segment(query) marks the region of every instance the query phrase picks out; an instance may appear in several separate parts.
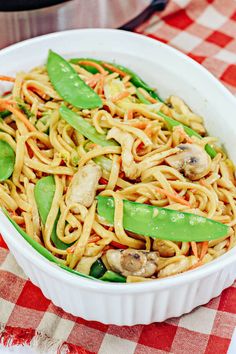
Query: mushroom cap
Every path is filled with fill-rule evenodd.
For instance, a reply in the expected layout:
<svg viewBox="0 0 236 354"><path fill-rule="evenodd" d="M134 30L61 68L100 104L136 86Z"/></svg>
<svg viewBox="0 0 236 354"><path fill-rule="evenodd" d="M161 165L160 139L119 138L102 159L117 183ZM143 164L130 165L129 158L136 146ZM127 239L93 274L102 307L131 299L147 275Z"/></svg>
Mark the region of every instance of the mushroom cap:
<svg viewBox="0 0 236 354"><path fill-rule="evenodd" d="M210 170L211 166L211 158L204 149L200 146L196 144L191 144L187 143L185 144L181 144L177 146L180 151L174 155L170 156L166 158L166 162L172 167L176 169L183 174L183 175L191 180L198 180L208 174Z"/></svg>
<svg viewBox="0 0 236 354"><path fill-rule="evenodd" d="M108 263L113 271L117 272L125 276L131 275L138 276L149 277L153 275L157 270L157 266L158 256L157 252L151 252L143 251L132 249L127 249L125 250L108 250L106 254L106 258Z"/></svg>

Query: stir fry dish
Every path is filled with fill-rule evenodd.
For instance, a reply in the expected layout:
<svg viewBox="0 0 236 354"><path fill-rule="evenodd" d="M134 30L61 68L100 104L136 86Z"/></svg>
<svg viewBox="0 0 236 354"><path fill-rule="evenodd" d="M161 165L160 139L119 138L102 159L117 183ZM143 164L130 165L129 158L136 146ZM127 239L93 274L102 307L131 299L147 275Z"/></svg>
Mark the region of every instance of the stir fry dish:
<svg viewBox="0 0 236 354"><path fill-rule="evenodd" d="M234 165L220 146L216 144L217 138L208 136L201 117L195 113L178 96L171 96L163 101L154 89L148 85L133 71L115 63L87 58L65 59L53 51L49 51L46 65L35 68L28 72L18 72L15 77L1 76L0 80L11 82L11 90L4 93L0 99L0 204L3 212L22 237L43 256L65 270L93 280L126 283L155 280L185 272L206 264L230 250L236 244L236 183Z"/></svg>

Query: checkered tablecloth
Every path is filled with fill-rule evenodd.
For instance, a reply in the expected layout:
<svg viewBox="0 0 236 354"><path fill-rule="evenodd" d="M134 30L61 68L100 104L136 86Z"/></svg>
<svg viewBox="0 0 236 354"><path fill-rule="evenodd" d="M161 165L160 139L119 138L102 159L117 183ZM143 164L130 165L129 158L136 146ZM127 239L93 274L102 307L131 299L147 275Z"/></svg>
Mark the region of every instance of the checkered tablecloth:
<svg viewBox="0 0 236 354"><path fill-rule="evenodd" d="M180 318L168 320L164 323L126 327L110 326L95 322L89 322L66 313L54 305L42 295L41 291L30 282L18 266L0 237L0 343L9 344L18 344L23 343L40 348L42 353L56 353L59 347L63 353L135 354L162 354L166 353L181 354L217 354L236 354L236 346L232 338L236 338L234 332L236 325L236 284L224 291L221 296L211 301L207 304ZM232 92L236 94L236 0L172 0L161 15L157 13L147 22L136 30L152 38L158 39L175 47L184 52L203 65L224 83Z"/></svg>

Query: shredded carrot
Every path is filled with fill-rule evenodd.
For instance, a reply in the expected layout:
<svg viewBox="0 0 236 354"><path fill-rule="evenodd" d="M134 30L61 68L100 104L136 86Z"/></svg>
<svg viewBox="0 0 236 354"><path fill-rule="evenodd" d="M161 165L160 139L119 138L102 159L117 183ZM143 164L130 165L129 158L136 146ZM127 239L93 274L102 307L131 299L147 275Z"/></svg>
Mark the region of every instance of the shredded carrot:
<svg viewBox="0 0 236 354"><path fill-rule="evenodd" d="M192 249L194 256L198 259L199 258L198 255L197 245L196 242L192 241L191 244Z"/></svg>
<svg viewBox="0 0 236 354"><path fill-rule="evenodd" d="M73 176L65 175L69 182L72 180Z"/></svg>
<svg viewBox="0 0 236 354"><path fill-rule="evenodd" d="M28 129L28 130L32 132L32 131L36 131L36 129L30 122L26 116L18 109L12 106L11 102L1 99L0 100L0 109L6 109L10 111L13 114L20 120L23 122Z"/></svg>
<svg viewBox="0 0 236 354"><path fill-rule="evenodd" d="M122 170L119 174L119 178L123 179L125 176L125 174Z"/></svg>
<svg viewBox="0 0 236 354"><path fill-rule="evenodd" d="M208 241L204 241L203 243L202 241L202 246L200 255L200 259L201 261L206 254L207 254L208 248Z"/></svg>
<svg viewBox="0 0 236 354"><path fill-rule="evenodd" d="M133 122L129 122L129 126L130 125L136 128L140 129L144 129L146 128L148 123L143 121L131 121Z"/></svg>
<svg viewBox="0 0 236 354"><path fill-rule="evenodd" d="M100 239L101 241L101 237L97 235L93 235L95 236L90 236L88 240L88 243L95 243L99 241Z"/></svg>
<svg viewBox="0 0 236 354"><path fill-rule="evenodd" d="M187 206L190 207L190 205L185 199L181 197L176 194L171 193L168 191L164 189L157 187L156 186L157 191L163 194L164 194L171 199L179 203Z"/></svg>
<svg viewBox="0 0 236 354"><path fill-rule="evenodd" d="M111 244L113 246L116 248L121 249L126 249L129 247L127 246L115 241L112 241Z"/></svg>
<svg viewBox="0 0 236 354"><path fill-rule="evenodd" d="M92 76L92 77L87 80L86 79L86 84L92 87L92 86L96 85L99 80L103 77L103 74L99 73L96 74Z"/></svg>
<svg viewBox="0 0 236 354"><path fill-rule="evenodd" d="M108 245L104 247L103 250L103 255L105 253L110 249L114 249L114 247L110 245Z"/></svg>
<svg viewBox="0 0 236 354"><path fill-rule="evenodd" d="M100 80L99 82L98 93L100 96L103 94L104 90L104 84L105 80L104 75L103 75Z"/></svg>
<svg viewBox="0 0 236 354"><path fill-rule="evenodd" d="M89 143L89 148L93 148L92 149L97 147L97 144L93 143L91 143L90 145Z"/></svg>
<svg viewBox="0 0 236 354"><path fill-rule="evenodd" d="M149 93L142 89L139 89L139 90L147 100L151 103L157 103L157 100L152 97Z"/></svg>
<svg viewBox="0 0 236 354"><path fill-rule="evenodd" d="M118 73L121 77L125 77L127 74L118 68L113 66L112 64L104 63L102 63L103 66L108 69L112 71L113 72L114 72Z"/></svg>
<svg viewBox="0 0 236 354"><path fill-rule="evenodd" d="M67 253L71 254L74 253L76 246L76 244L73 244L71 247L67 248Z"/></svg>
<svg viewBox="0 0 236 354"><path fill-rule="evenodd" d="M150 127L146 127L144 131L146 134L147 135L150 137L151 137L153 133L153 129Z"/></svg>
<svg viewBox="0 0 236 354"><path fill-rule="evenodd" d="M15 82L15 78L7 76L1 75L0 76L0 80L2 81Z"/></svg>
<svg viewBox="0 0 236 354"><path fill-rule="evenodd" d="M133 118L133 111L131 110L129 110L127 116L128 120L134 119Z"/></svg>
<svg viewBox="0 0 236 354"><path fill-rule="evenodd" d="M106 72L103 67L99 64L95 62L87 60L82 60L84 61L79 61L78 64L81 65L86 65L91 66L97 69L101 74L105 74Z"/></svg>
<svg viewBox="0 0 236 354"><path fill-rule="evenodd" d="M36 87L32 86L31 87L30 85L29 90L35 93L39 96L44 99L46 99L47 95L40 89Z"/></svg>
<svg viewBox="0 0 236 354"><path fill-rule="evenodd" d="M181 131L180 132L180 136L188 142L186 143L188 143L192 144L193 142L193 140L189 136L184 130L182 127L180 127Z"/></svg>
<svg viewBox="0 0 236 354"><path fill-rule="evenodd" d="M129 96L130 94L130 92L126 91L124 91L120 93L115 96L110 100L114 103Z"/></svg>

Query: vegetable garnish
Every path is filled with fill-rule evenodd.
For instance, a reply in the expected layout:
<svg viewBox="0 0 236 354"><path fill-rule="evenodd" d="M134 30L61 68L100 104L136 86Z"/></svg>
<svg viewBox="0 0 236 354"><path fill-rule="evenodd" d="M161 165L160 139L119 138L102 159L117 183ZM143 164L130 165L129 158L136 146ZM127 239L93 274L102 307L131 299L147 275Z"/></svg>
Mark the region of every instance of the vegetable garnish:
<svg viewBox="0 0 236 354"><path fill-rule="evenodd" d="M182 126L185 132L191 137L191 136L195 136L201 139L202 139L201 135L200 135L192 129L185 125L166 115L159 111L159 112L156 113L161 116L172 128L176 126ZM217 153L213 147L212 147L208 144L206 144L205 148L206 152L210 155L211 158L214 158L217 154Z"/></svg>
<svg viewBox="0 0 236 354"><path fill-rule="evenodd" d="M4 140L0 140L0 182L8 179L12 174L14 169L15 159L15 153L11 146L5 141Z"/></svg>
<svg viewBox="0 0 236 354"><path fill-rule="evenodd" d="M173 210L125 200L123 202L123 225L126 230L137 234L166 240L188 242L194 241L196 242L213 240L225 236L229 231L229 227L223 224L207 218L193 214L184 212L180 212ZM113 197L97 196L98 204L98 214L111 224L114 224L114 214L115 206Z"/></svg>
<svg viewBox="0 0 236 354"><path fill-rule="evenodd" d="M102 106L102 101L100 97L82 80L73 68L66 60L56 53L50 50L49 53L47 63L47 69L50 80L53 86L59 95L67 102L78 108L86 109L100 107Z"/></svg>
<svg viewBox="0 0 236 354"><path fill-rule="evenodd" d="M46 223L47 218L50 211L54 196L55 192L55 184L54 177L52 176L48 176L42 178L36 183L34 191L35 199L38 209L40 217L42 221L43 225L47 224ZM54 224L52 230L51 239L57 248L64 250L71 246L71 244L67 244L61 241L58 237L56 231L58 216L57 219Z"/></svg>
<svg viewBox="0 0 236 354"><path fill-rule="evenodd" d="M97 132L95 128L88 122L77 114L68 108L64 105L62 105L59 110L60 113L63 119L68 123L75 129L86 137L94 143L95 143L101 146L116 146L119 144L116 142L112 139L107 140L105 135L103 135Z"/></svg>
<svg viewBox="0 0 236 354"><path fill-rule="evenodd" d="M155 90L148 85L135 73L131 70L121 65L102 61L89 58L74 58L69 61L74 64L78 64L82 66L87 70L93 74L98 72L95 67L88 65L88 61L97 63L98 64L104 66L104 68L110 72L117 72L122 78L124 75L124 73L130 76L130 80L133 84L136 87L140 87L146 90L151 96L159 101L163 102L163 101L158 95ZM87 62L87 64L83 63Z"/></svg>

